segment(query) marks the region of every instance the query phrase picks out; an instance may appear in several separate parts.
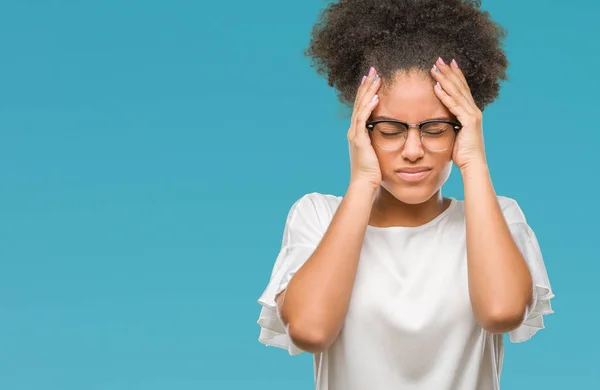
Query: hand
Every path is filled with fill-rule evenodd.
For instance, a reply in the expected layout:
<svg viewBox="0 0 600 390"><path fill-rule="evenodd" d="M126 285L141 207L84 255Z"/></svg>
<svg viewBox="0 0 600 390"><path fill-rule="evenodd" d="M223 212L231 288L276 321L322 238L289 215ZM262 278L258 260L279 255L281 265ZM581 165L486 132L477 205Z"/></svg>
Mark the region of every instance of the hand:
<svg viewBox="0 0 600 390"><path fill-rule="evenodd" d="M371 140L366 127L366 121L378 103L378 95L375 93L380 89L381 81L375 70L372 67L368 76L364 76L356 95L351 122L347 135L349 146L351 169L351 183L360 182L365 182L377 189L380 185L382 178L379 162L371 143Z"/></svg>
<svg viewBox="0 0 600 390"><path fill-rule="evenodd" d="M482 125L482 113L475 103L465 77L454 59L450 65L445 64L440 57L432 68L431 73L437 82L434 91L438 97L463 126L457 135L453 151L452 161L463 171L469 165L481 163L485 165L486 161Z"/></svg>

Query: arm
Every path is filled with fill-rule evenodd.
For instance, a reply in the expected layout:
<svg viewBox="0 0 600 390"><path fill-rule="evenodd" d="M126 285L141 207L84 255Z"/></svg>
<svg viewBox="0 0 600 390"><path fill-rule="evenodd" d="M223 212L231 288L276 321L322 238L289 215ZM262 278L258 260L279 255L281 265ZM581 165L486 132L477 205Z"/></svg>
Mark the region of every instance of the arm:
<svg viewBox="0 0 600 390"><path fill-rule="evenodd" d="M475 102L465 77L454 59L449 66L439 57L430 73L437 82L434 92L463 126L456 138L453 153L453 161L459 167L463 177L465 196L468 276L470 297L475 317L482 327L492 333L504 333L517 328L523 321L532 298L533 282L528 266L513 238L498 202L487 167L482 126L483 120L481 111Z"/></svg>
<svg viewBox="0 0 600 390"><path fill-rule="evenodd" d="M341 329L347 312L361 249L373 202L375 191L372 186L357 182L350 185L326 232L312 255L293 277L287 287L277 298L277 302L281 317L294 344L305 351L314 353L324 350L335 340Z"/></svg>
<svg viewBox="0 0 600 390"><path fill-rule="evenodd" d="M350 153L351 174L349 187L343 199L322 238L310 257L294 275L285 290L276 299L281 319L293 344L308 352L319 352L328 348L338 336L346 317L364 238L374 199L382 178L378 160L366 127L366 121L379 102L377 92L382 84L375 69L371 67L368 76L364 76L356 95L352 118L347 135Z"/></svg>
<svg viewBox="0 0 600 390"><path fill-rule="evenodd" d="M461 170L464 182L469 290L474 313L481 326L492 333L504 333L516 329L525 318L527 309L532 300L532 277L526 262L512 236L500 207L492 184L487 166L483 163L469 165Z"/></svg>

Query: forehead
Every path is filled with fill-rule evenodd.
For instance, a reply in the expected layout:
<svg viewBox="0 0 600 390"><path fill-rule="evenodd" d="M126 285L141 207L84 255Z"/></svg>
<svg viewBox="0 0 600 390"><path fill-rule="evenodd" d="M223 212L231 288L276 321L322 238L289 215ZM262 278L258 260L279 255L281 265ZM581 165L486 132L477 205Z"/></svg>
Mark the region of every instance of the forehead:
<svg viewBox="0 0 600 390"><path fill-rule="evenodd" d="M385 84L379 91L379 102L373 113L373 117L383 116L414 123L433 118L446 117L451 119L451 114L435 93L433 89L434 81L430 76L421 72L411 72L409 73L399 73L390 81Z"/></svg>

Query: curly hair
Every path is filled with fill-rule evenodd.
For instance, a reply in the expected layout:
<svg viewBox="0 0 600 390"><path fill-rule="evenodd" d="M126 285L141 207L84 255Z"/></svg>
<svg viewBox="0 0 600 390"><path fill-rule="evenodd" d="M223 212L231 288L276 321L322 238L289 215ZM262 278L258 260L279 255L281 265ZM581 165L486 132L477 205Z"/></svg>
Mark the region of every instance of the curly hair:
<svg viewBox="0 0 600 390"><path fill-rule="evenodd" d="M439 56L445 61L455 59L465 76L476 104L482 110L497 98L500 88L500 80L507 80L506 70L508 62L502 46L506 33L505 29L491 19L489 13L481 9L481 0L340 0L325 7L312 30L310 43L304 54L312 59L311 66L316 68L317 73L326 77L330 87L334 87L341 102L352 106L360 80L373 65L384 82L393 80L397 71L420 70L428 72Z"/></svg>

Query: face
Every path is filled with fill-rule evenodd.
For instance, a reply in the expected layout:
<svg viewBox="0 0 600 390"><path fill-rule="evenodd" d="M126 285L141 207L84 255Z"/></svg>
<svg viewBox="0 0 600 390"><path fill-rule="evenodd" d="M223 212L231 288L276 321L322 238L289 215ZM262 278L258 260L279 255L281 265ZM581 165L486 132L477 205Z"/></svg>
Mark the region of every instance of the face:
<svg viewBox="0 0 600 390"><path fill-rule="evenodd" d="M409 204L419 204L427 201L437 194L450 175L452 166L452 146L443 151L433 152L427 149L423 145L417 128L413 127L409 130L405 143L400 149L393 151L380 149L375 144L373 146L379 161L382 174L382 181L381 186L401 202ZM383 86L378 92L379 101L371 116L370 120L385 119L395 119L411 124L415 124L431 119L457 120L433 92L434 81L429 75L415 72L398 74L391 83ZM417 170L420 173L410 173Z"/></svg>

